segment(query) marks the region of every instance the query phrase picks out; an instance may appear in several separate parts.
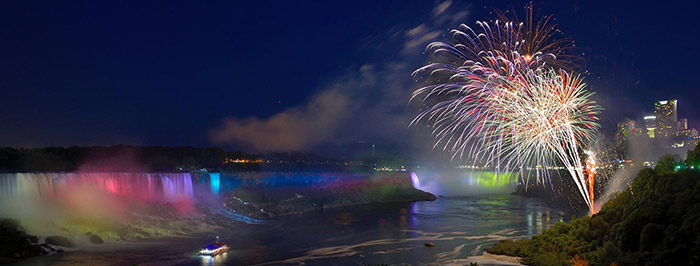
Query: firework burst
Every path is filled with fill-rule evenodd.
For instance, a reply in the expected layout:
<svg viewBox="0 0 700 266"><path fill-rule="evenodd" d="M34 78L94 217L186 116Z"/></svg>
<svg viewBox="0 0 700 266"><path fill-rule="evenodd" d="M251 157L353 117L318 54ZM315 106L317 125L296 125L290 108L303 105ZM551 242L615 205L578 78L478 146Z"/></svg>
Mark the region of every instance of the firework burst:
<svg viewBox="0 0 700 266"><path fill-rule="evenodd" d="M494 10L500 21L510 22L522 26L521 38L523 43L519 51L524 55L530 55L540 53L548 53L556 55L558 59L552 63L559 67L567 69L578 69L583 60L580 56L576 55L574 47L574 43L572 39L562 34L555 23L556 19L552 16L544 16L537 18L534 11L534 5L532 3L525 5L525 13L523 21L517 16L517 12L512 8L508 11L511 16L504 12L498 10Z"/></svg>
<svg viewBox="0 0 700 266"><path fill-rule="evenodd" d="M477 22L477 30L463 24L450 32L454 40L452 44L441 42L430 43L427 48L435 57L435 61L415 71L413 75L417 80L425 82L426 86L414 91L411 100L419 100L427 107L413 120L412 124L425 120L432 126L436 146L452 153L454 158L467 159L493 166L499 171L521 170L525 167L538 166L546 172L547 167L558 163L563 164L571 175L585 201L590 205L590 198L578 150L591 140L599 126L596 122L600 107L590 100L591 92L586 91L582 78L559 67L556 53L563 51L557 46L547 45L548 34L534 35L528 32L532 27L520 23L496 21L493 25L485 22ZM538 170L538 179L545 179L546 174L540 175ZM533 40L533 35L543 39ZM549 52L548 47L556 48ZM535 45L527 44L536 41Z"/></svg>

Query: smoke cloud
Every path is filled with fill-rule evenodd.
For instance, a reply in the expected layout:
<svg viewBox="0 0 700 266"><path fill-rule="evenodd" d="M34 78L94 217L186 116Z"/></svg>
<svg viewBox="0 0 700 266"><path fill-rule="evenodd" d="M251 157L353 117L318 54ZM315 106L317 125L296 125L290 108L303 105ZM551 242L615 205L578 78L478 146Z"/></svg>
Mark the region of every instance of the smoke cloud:
<svg viewBox="0 0 700 266"><path fill-rule="evenodd" d="M289 150L300 150L306 147L314 146L332 136L340 123L348 115L349 99L338 90L332 89L320 92L306 106L291 108L266 119L260 119L256 117L252 117L245 119L228 118L223 122L221 127L212 131L212 139L217 143L235 143L249 146L254 149L260 151Z"/></svg>
<svg viewBox="0 0 700 266"><path fill-rule="evenodd" d="M216 145L233 145L257 151L318 151L322 149L326 152L345 151L356 143L380 143L385 147L392 147L404 150L412 148L412 140L418 139L408 126L414 114L406 108L411 91L417 86L409 75L429 58L422 52L427 43L447 33L446 29L458 26L468 15L467 11L455 12L450 11L457 9L451 1L443 1L435 4L433 10L427 11L422 18L416 17L421 23L405 28L394 28L384 35L369 37L364 45L357 48L376 59L359 66L351 66L341 74L328 80L318 93L309 98L306 104L290 108L281 112L265 118L255 117L242 118L236 117L228 117L217 127L210 131L210 138Z"/></svg>
<svg viewBox="0 0 700 266"><path fill-rule="evenodd" d="M675 148L671 148L671 140L656 139L652 140L646 137L642 136L640 137L633 137L629 140L628 149L629 158L632 162L631 166L626 164L625 168L620 169L614 173L600 199L596 201L596 206L601 206L610 199L617 193L622 191L628 188L640 170L644 168L643 162L657 162L663 156L668 154L672 155L676 155L680 158L684 159L687 155L687 151L694 147Z"/></svg>

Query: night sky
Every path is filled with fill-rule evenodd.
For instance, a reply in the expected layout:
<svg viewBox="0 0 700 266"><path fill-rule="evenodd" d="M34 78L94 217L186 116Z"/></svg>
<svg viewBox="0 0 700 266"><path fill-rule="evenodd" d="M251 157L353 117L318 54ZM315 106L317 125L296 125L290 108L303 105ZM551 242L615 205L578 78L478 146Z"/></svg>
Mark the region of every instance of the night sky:
<svg viewBox="0 0 700 266"><path fill-rule="evenodd" d="M324 152L359 149L373 143L386 150L403 151L424 138L406 127L415 112L406 105L409 94L415 87L409 74L428 60L421 51L430 40L444 40L446 31L462 22L472 26L475 21L493 19L492 8L505 10L512 6L520 13L526 1L343 1L257 1L241 2L187 1L106 1L64 2L4 1L0 6L0 145L17 147L126 144L155 145L219 146L250 151L298 150ZM563 33L572 38L586 62L586 80L601 105L606 108L601 123L608 130L618 121L627 117L640 121L643 115L652 113L653 101L671 98L679 98L679 117L688 117L692 127L700 128L699 42L700 30L697 24L697 7L685 2L633 1L535 1L535 8L543 15L554 14Z"/></svg>

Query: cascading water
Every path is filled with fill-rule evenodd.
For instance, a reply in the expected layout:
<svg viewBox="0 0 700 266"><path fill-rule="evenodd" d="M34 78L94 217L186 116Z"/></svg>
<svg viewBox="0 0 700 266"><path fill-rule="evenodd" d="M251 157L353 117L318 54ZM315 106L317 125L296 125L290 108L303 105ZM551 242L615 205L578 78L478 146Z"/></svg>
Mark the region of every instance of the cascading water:
<svg viewBox="0 0 700 266"><path fill-rule="evenodd" d="M66 192L76 187L88 188L115 195L127 196L133 198L166 202L170 202L180 199L193 197L193 187L191 175L187 173L5 173L0 175L0 197L5 198L30 199L44 198L49 199L55 197L57 193Z"/></svg>
<svg viewBox="0 0 700 266"><path fill-rule="evenodd" d="M509 194L515 192L518 182L518 173L507 172L501 173L497 173L493 171L475 170L442 170L440 171L421 171L411 172L411 180L414 188L426 191L436 195L451 196L457 197L487 194Z"/></svg>
<svg viewBox="0 0 700 266"><path fill-rule="evenodd" d="M193 176L216 180L220 175L204 172L195 174L187 173L0 173L0 218L18 219L27 231L39 236L59 235L79 240L84 232L104 232L101 237L113 237L120 232L119 238L132 239L133 232L123 231L126 225L141 230L154 230L168 234L176 234L182 230L192 230L184 228L186 220L198 225L202 220L202 214L196 211L195 202L210 207L217 207L215 199L210 206L196 198L216 198L215 193L208 188L198 188L193 181Z"/></svg>
<svg viewBox="0 0 700 266"><path fill-rule="evenodd" d="M220 174L218 173L212 173L209 175L210 179L210 186L213 193L218 195L220 192Z"/></svg>
<svg viewBox="0 0 700 266"><path fill-rule="evenodd" d="M221 205L222 196L240 183L234 178L223 179L219 173L194 172L192 173L0 173L0 218L13 218L33 222L32 231L39 233L44 224L60 220L66 221L78 219L95 221L120 219L126 213L135 211L143 214L148 212L150 203L169 203L181 214L192 214L195 202L211 209L213 213L218 213L233 219L245 222L260 222L224 209Z"/></svg>

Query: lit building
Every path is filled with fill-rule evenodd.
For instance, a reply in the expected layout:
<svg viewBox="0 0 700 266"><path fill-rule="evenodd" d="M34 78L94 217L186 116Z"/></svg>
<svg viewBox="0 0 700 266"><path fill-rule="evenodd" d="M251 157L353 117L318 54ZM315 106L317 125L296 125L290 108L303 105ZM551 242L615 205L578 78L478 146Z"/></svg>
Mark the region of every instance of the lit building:
<svg viewBox="0 0 700 266"><path fill-rule="evenodd" d="M682 118L677 121L676 131L674 135L675 139L675 144L680 145L680 147L683 147L683 144L695 144L698 136L698 131L694 128L688 128L688 118Z"/></svg>
<svg viewBox="0 0 700 266"><path fill-rule="evenodd" d="M692 136L688 142L692 144L696 145L700 144L700 136L694 136L693 138Z"/></svg>
<svg viewBox="0 0 700 266"><path fill-rule="evenodd" d="M676 130L678 131L687 130L688 128L688 122L687 118L682 118L677 121L677 126Z"/></svg>
<svg viewBox="0 0 700 266"><path fill-rule="evenodd" d="M677 100L666 100L662 101L659 101L655 103L656 126L654 135L658 138L659 137L664 138L673 137L675 134L677 126Z"/></svg>
<svg viewBox="0 0 700 266"><path fill-rule="evenodd" d="M640 135L641 131L636 127L635 121L629 119L622 122L618 123L617 128L617 132L615 137L617 144L620 149L624 150L627 142L632 136L636 136Z"/></svg>
<svg viewBox="0 0 700 266"><path fill-rule="evenodd" d="M656 127L656 116L645 116L644 119L648 137L653 139Z"/></svg>
<svg viewBox="0 0 700 266"><path fill-rule="evenodd" d="M676 135L676 138L680 141L690 140L698 136L698 131L694 128L686 129L688 128L681 130L679 130L677 131L675 135Z"/></svg>

